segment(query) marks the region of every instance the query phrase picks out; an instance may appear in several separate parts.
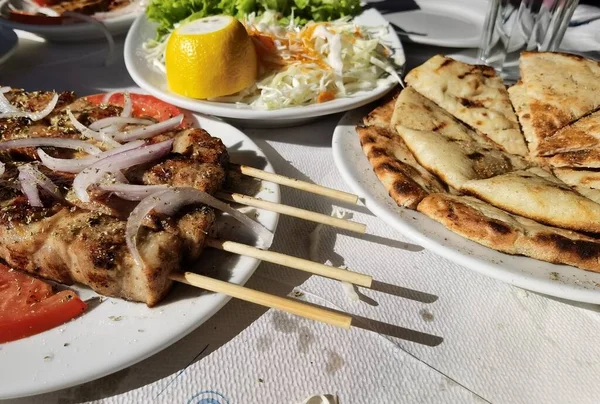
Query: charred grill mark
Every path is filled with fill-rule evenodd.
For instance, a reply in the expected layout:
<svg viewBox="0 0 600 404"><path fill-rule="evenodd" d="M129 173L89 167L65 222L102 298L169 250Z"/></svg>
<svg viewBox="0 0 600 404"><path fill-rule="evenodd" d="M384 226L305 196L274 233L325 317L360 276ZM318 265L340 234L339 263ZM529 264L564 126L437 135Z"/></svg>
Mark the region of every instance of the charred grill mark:
<svg viewBox="0 0 600 404"><path fill-rule="evenodd" d="M115 251L116 247L115 245L105 245L101 244L91 249L90 254L94 266L100 268L108 270L114 269L116 263L117 255Z"/></svg>
<svg viewBox="0 0 600 404"><path fill-rule="evenodd" d="M442 63L436 70L439 70L455 62L453 59L447 58Z"/></svg>
<svg viewBox="0 0 600 404"><path fill-rule="evenodd" d="M503 235L508 234L511 232L511 228L503 223L496 221L489 221L488 223L491 230L495 232Z"/></svg>
<svg viewBox="0 0 600 404"><path fill-rule="evenodd" d="M378 147L372 147L370 151L369 150L368 155L367 157L371 159L372 158L382 157L387 155L387 153L385 149Z"/></svg>
<svg viewBox="0 0 600 404"><path fill-rule="evenodd" d="M441 122L432 128L432 131L436 132L446 127L447 125L447 123L445 122Z"/></svg>
<svg viewBox="0 0 600 404"><path fill-rule="evenodd" d="M541 234L535 237L541 241L550 243L556 247L560 251L577 255L580 259L595 259L600 257L600 243L586 240L573 240L557 234Z"/></svg>
<svg viewBox="0 0 600 404"><path fill-rule="evenodd" d="M482 108L484 107L482 103L478 101L472 100L466 99L468 98L461 97L460 99L459 97L459 102L464 106L468 108Z"/></svg>
<svg viewBox="0 0 600 404"><path fill-rule="evenodd" d="M469 154L468 153L467 157L472 160L478 160L484 157L484 155L482 153L478 152L474 152Z"/></svg>
<svg viewBox="0 0 600 404"><path fill-rule="evenodd" d="M385 162L375 167L376 172L380 171L387 172L399 173L403 173L403 171L394 164L391 162Z"/></svg>

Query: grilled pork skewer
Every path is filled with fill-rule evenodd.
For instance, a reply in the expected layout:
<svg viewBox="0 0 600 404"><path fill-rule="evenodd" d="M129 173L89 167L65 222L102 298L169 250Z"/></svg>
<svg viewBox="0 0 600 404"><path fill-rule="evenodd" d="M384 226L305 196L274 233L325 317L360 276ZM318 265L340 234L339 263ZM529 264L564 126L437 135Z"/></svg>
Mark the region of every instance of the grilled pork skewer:
<svg viewBox="0 0 600 404"><path fill-rule="evenodd" d="M0 222L0 256L12 266L45 278L68 284L79 282L87 285L101 294L145 302L150 306L156 304L168 291L171 285L169 275L187 261L194 260L199 256L206 241L205 237L215 220L213 210L204 205L194 205L169 216L150 212L137 236L137 249L144 260L142 266L126 245L125 218L134 206L121 199L104 194L85 202L71 191L67 193L65 202L46 197L43 207L32 207L25 197L13 189L7 188L2 192ZM157 143L173 137L171 152L161 161L138 165L126 171L126 180L140 184L195 188L210 194L221 188L225 179L228 156L224 144L201 129L185 129L161 134L150 138L149 143ZM48 115L52 125L33 124L21 119L0 120L0 128L3 140L27 137L76 138L80 135L66 124L64 110L57 110ZM117 107L93 107L81 99L69 105L69 114L88 123L114 115ZM68 189L74 174L44 170L50 179ZM14 164L14 157L27 160L38 157L34 148L11 149L8 153ZM45 97L37 93L29 97L13 96L22 106ZM46 158L59 157L73 157L81 152L61 149ZM13 166L12 178L9 171L4 179L9 183L15 178ZM370 284L370 277L362 276L361 283Z"/></svg>

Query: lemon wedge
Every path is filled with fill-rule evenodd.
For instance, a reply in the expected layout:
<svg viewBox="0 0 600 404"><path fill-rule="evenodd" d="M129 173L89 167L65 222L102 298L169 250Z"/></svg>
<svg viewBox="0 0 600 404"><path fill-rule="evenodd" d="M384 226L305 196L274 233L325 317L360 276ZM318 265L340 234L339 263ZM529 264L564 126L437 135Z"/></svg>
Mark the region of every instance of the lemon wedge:
<svg viewBox="0 0 600 404"><path fill-rule="evenodd" d="M171 90L184 96L201 99L220 97L233 94L251 85L255 82L257 74L257 57L253 43L244 26L235 18L228 16L212 16L192 21L178 28L172 32L168 41L166 51L166 74L168 84Z"/></svg>

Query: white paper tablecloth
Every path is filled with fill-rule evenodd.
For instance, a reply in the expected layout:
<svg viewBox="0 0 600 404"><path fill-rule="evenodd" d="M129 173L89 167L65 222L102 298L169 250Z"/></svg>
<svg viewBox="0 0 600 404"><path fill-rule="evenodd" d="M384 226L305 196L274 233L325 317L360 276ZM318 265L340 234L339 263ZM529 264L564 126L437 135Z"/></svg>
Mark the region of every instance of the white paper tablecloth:
<svg viewBox="0 0 600 404"><path fill-rule="evenodd" d="M360 206L352 208L355 220L368 224L368 234L364 236L324 229L319 254L321 260L371 274L388 293L366 289L361 302L350 301L337 283L263 262L247 286L280 295L293 293L301 299L343 310L372 320L358 320L358 327L345 331L233 300L214 317L179 342L156 355L123 371L84 385L36 397L7 401L11 403L61 403L84 402L115 403L298 403L311 394L336 394L342 403L598 403L600 399L600 317L597 306L570 303L532 293L492 280L422 250ZM133 86L121 59L112 68L103 67L104 43L53 45L23 39L15 56L0 68L0 81L5 85L35 89L71 89L83 94ZM243 129L263 149L278 173L349 191L334 167L330 147L332 133L340 114L307 126L269 130ZM273 250L308 258L308 236L316 225L282 216ZM282 187L282 202L328 214L333 206L329 200ZM409 65L416 65L439 49L410 45L406 50Z"/></svg>

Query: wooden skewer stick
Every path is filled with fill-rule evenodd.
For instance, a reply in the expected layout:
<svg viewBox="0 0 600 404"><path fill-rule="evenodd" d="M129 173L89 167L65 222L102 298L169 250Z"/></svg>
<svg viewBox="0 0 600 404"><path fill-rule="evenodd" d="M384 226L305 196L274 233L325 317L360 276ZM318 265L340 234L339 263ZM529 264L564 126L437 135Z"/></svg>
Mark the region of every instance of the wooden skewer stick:
<svg viewBox="0 0 600 404"><path fill-rule="evenodd" d="M358 201L358 196L348 193L292 178L264 171L248 166L242 165L230 164L230 168L237 170L244 175L291 187L297 189L325 196L352 204L356 204Z"/></svg>
<svg viewBox="0 0 600 404"><path fill-rule="evenodd" d="M194 273L186 272L184 273L174 273L169 276L172 280L190 285L218 293L222 293L238 299L287 312L305 318L319 321L339 327L349 329L351 325L352 318L348 315L331 311L310 305L291 299L268 294L263 292L241 286Z"/></svg>
<svg viewBox="0 0 600 404"><path fill-rule="evenodd" d="M366 225L356 222L334 217L327 215L282 204L275 203L237 193L218 192L217 197L221 199L245 205L276 212L282 214L307 220L347 230L359 233L366 233Z"/></svg>
<svg viewBox="0 0 600 404"><path fill-rule="evenodd" d="M206 242L206 246L241 255L248 256L269 262L281 265L337 280L348 282L359 286L370 287L372 283L372 277L367 275L318 263L311 261L271 251L264 250L243 244L230 241L208 238Z"/></svg>

